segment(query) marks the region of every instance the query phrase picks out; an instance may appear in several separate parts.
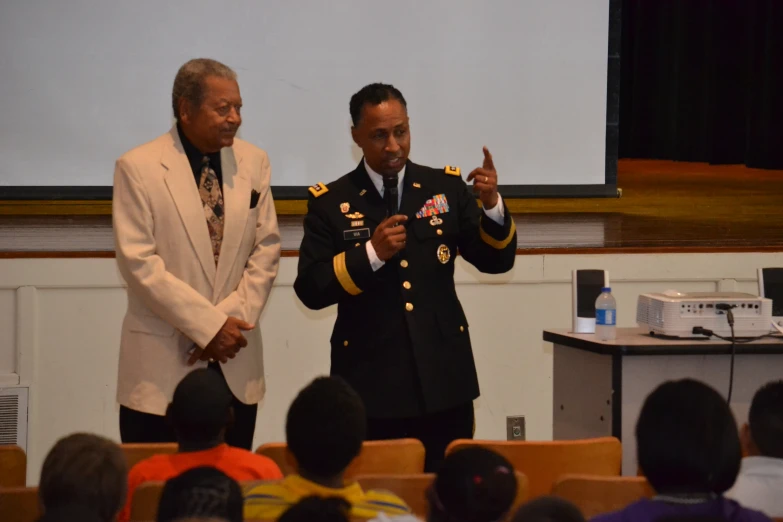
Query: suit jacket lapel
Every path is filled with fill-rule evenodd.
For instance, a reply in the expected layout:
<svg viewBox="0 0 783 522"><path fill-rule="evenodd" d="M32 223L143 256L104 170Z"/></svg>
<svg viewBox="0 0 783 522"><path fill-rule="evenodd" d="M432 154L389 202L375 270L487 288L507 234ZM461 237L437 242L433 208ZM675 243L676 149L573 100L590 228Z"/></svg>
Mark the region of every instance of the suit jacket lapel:
<svg viewBox="0 0 783 522"><path fill-rule="evenodd" d="M213 286L215 282L216 269L205 215L202 202L196 185L191 167L180 140L175 126L170 132L172 139L171 145L165 144L160 163L167 169L164 179L173 199L186 231L207 278Z"/></svg>
<svg viewBox="0 0 783 522"><path fill-rule="evenodd" d="M233 148L223 148L221 152L221 162L223 182L223 194L225 218L223 238L218 262L214 288L216 293L220 292L228 277L235 262L244 233L249 211L251 188L249 176L246 170L242 168L241 157Z"/></svg>
<svg viewBox="0 0 783 522"><path fill-rule="evenodd" d="M356 200L358 209L361 212L379 223L385 219L386 213L384 202L371 180L365 168L363 159L355 170L351 174L351 180L356 189L356 191L361 197Z"/></svg>
<svg viewBox="0 0 783 522"><path fill-rule="evenodd" d="M409 223L415 219L415 214L421 209L425 202L435 194L428 187L430 181L426 172L419 166L409 161L406 167L406 171L400 208L400 213L408 216Z"/></svg>

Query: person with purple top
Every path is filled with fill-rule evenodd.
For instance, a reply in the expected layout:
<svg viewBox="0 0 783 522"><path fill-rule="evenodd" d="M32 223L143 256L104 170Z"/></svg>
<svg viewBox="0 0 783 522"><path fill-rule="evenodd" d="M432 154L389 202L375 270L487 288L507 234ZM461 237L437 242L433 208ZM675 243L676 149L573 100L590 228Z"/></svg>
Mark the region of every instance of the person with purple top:
<svg viewBox="0 0 783 522"><path fill-rule="evenodd" d="M745 508L733 500L727 499L723 495L735 482L740 468L741 452L737 426L729 407L719 393L705 384L691 379L664 382L648 396L644 403L636 426L637 456L640 468L656 492L656 497L635 502L621 510L593 518L591 522L653 522L671 517L704 518L720 518L728 522L769 522L769 518L760 512Z"/></svg>

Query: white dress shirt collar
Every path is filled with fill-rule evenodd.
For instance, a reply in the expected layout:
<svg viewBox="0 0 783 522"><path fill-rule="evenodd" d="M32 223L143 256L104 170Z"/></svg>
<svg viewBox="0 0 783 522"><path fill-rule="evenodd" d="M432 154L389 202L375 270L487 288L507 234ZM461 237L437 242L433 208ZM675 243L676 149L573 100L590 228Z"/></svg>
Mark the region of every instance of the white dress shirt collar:
<svg viewBox="0 0 783 522"><path fill-rule="evenodd" d="M365 159L363 159L364 165L370 179L382 198L384 194L383 176L374 171L368 164ZM398 198L401 199L406 168L404 164L398 175Z"/></svg>

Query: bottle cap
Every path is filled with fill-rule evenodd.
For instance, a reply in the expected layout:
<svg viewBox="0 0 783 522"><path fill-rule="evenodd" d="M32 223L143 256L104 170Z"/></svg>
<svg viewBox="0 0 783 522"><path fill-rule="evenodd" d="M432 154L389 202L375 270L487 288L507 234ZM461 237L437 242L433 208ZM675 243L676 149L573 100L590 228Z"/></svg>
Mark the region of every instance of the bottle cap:
<svg viewBox="0 0 783 522"><path fill-rule="evenodd" d="M603 287L601 291L603 292L601 293L611 292L611 288L609 287Z"/></svg>

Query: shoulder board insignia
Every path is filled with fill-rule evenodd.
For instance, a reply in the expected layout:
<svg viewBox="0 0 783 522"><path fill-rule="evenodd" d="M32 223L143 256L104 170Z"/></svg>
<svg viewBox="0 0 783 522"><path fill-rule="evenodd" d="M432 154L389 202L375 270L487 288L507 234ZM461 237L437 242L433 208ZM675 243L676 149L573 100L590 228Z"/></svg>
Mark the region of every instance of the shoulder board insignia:
<svg viewBox="0 0 783 522"><path fill-rule="evenodd" d="M445 174L455 176L460 176L461 171L459 167L447 166L445 168Z"/></svg>
<svg viewBox="0 0 783 522"><path fill-rule="evenodd" d="M313 196L317 198L323 195L330 190L322 183L318 183L312 186L308 189Z"/></svg>

